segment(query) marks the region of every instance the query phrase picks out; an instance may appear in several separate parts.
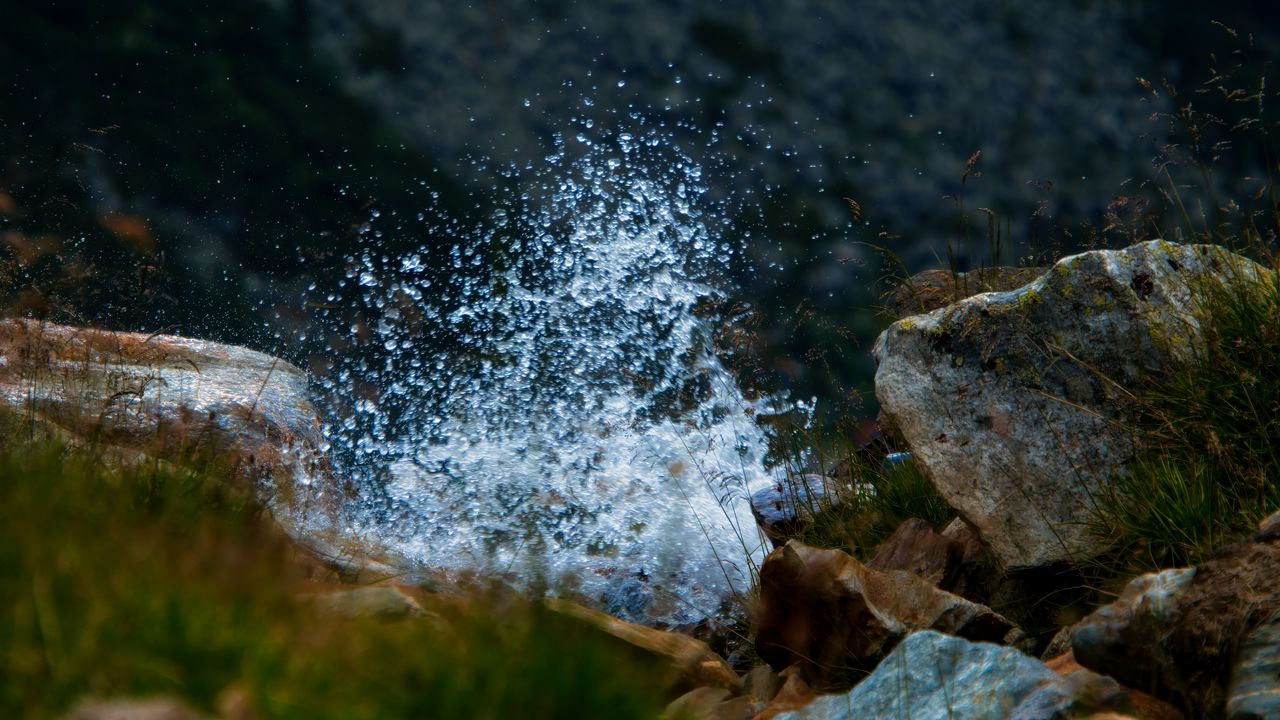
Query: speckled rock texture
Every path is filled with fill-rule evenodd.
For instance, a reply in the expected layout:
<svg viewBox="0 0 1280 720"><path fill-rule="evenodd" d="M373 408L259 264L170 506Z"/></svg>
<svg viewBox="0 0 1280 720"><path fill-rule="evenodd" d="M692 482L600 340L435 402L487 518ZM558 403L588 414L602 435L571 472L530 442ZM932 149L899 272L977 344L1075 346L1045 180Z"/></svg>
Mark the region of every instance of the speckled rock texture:
<svg viewBox="0 0 1280 720"><path fill-rule="evenodd" d="M870 720L908 718L915 720L1047 720L1063 718L1092 717L1100 713L1112 713L1103 717L1176 717L1176 713L1155 715L1135 706L1131 694L1112 679L1084 670L1061 676L1045 664L1014 649L987 643L973 642L931 631L922 631L907 637L871 674L848 693L821 697L797 712L778 715L778 720Z"/></svg>
<svg viewBox="0 0 1280 720"><path fill-rule="evenodd" d="M1113 676L1132 687L1150 689L1159 686L1162 678L1169 678L1173 673L1164 644L1179 609L1180 598L1190 585L1195 575L1195 569L1180 568L1145 574L1129 582L1118 599L1097 609L1070 631L1072 655L1082 665Z"/></svg>
<svg viewBox="0 0 1280 720"><path fill-rule="evenodd" d="M1200 334L1197 288L1208 282L1250 282L1271 271L1215 246L1192 246L1153 241L1114 251L1095 251L1064 258L1045 274L1020 289L976 295L926 314L901 319L879 336L873 351L878 364L875 389L886 421L942 495L977 532L1007 569L1031 568L1088 556L1100 549L1088 527L1099 492L1111 476L1124 472L1132 451L1129 427L1136 411L1130 394L1147 374L1164 371L1186 361Z"/></svg>

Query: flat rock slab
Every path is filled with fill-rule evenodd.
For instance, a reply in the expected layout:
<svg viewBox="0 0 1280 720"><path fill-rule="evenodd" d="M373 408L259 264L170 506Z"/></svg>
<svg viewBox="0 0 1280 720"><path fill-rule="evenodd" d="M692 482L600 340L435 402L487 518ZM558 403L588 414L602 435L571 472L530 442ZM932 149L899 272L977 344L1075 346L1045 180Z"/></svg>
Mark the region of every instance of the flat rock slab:
<svg viewBox="0 0 1280 720"><path fill-rule="evenodd" d="M254 484L286 527L295 530L311 513L329 512L342 490L334 479L321 426L307 393L307 378L300 369L278 358L240 347L167 335L117 332L70 327L24 319L0 320L0 404L18 422L28 422L123 461L161 461L180 465L211 460L227 462L231 475Z"/></svg>
<svg viewBox="0 0 1280 720"><path fill-rule="evenodd" d="M742 688L742 681L728 664L703 641L678 633L665 631L624 621L602 612L562 599L548 599L547 606L554 611L582 621L655 657L664 660L670 669L669 681L678 694L703 687L722 689L731 694L737 694ZM714 703L705 697L701 700L715 704L727 696L718 696Z"/></svg>
<svg viewBox="0 0 1280 720"><path fill-rule="evenodd" d="M1065 258L1038 279L1016 290L975 295L935 311L897 321L878 338L873 353L877 361L876 394L889 427L912 450L915 460L948 503L976 530L1004 568L1031 568L1092 555L1101 548L1088 526L1095 513L1094 499L1113 475L1124 472L1132 453L1130 429L1137 413L1128 392L1139 387L1142 378L1186 362L1201 333L1196 303L1198 283L1251 281L1271 275L1270 271L1216 246L1188 246L1152 240L1120 251L1096 251Z"/></svg>

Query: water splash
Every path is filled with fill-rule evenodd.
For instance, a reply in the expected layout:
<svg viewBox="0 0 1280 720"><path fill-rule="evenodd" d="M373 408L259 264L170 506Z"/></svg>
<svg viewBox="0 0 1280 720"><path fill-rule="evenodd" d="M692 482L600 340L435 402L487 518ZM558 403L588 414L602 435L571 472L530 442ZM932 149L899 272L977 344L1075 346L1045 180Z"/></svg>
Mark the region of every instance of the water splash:
<svg viewBox="0 0 1280 720"><path fill-rule="evenodd" d="M730 239L725 203L709 200L701 169L659 130L640 128L597 140L584 135L569 143L557 137L557 151L535 166L507 170L506 203L481 230L463 231L449 222L430 230L456 238L446 254L432 247L393 258L373 248L351 262L347 281L359 290L360 320L350 331L379 352L377 361L365 357L331 375L330 394L350 399L357 382L377 387L376 397L358 399L331 433L336 448L365 486L349 532L387 548L405 563L438 569L539 575L570 586L611 613L642 620L686 620L711 614L730 594L745 591L764 550L745 498L772 480L763 463L767 439L752 417L777 410L770 399L748 399L712 349L713 324L703 315L723 295L719 287L739 249ZM444 271L425 258L444 258Z"/></svg>

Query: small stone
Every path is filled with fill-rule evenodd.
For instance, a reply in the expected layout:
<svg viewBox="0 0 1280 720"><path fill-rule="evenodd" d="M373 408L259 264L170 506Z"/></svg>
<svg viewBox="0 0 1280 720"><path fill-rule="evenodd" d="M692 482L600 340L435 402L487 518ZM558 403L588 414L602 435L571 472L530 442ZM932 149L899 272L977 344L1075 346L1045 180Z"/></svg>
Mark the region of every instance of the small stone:
<svg viewBox="0 0 1280 720"><path fill-rule="evenodd" d="M772 668L766 665L762 665L754 668L743 676L743 695L765 703L769 702L778 692L782 686L783 682L782 678L774 672Z"/></svg>
<svg viewBox="0 0 1280 720"><path fill-rule="evenodd" d="M770 702L755 716L752 720L770 720L783 713L801 709L809 704L818 696L804 679L804 674L801 668L793 666L785 669L777 675L783 681L783 685Z"/></svg>
<svg viewBox="0 0 1280 720"><path fill-rule="evenodd" d="M413 599L391 586L372 586L307 596L317 607L324 611L350 618L375 618L387 620L396 620L419 616L424 613L423 608Z"/></svg>
<svg viewBox="0 0 1280 720"><path fill-rule="evenodd" d="M700 687L689 691L670 703L660 717L664 720L676 720L680 719L699 720L710 720L717 719L717 711L719 705L730 698L731 693L727 689L718 687Z"/></svg>
<svg viewBox="0 0 1280 720"><path fill-rule="evenodd" d="M180 701L169 698L151 698L136 700L91 700L83 702L62 718L62 720L204 720L204 716Z"/></svg>
<svg viewBox="0 0 1280 720"><path fill-rule="evenodd" d="M781 543L804 527L812 516L838 501L833 485L835 480L821 475L808 474L789 477L754 493L751 498L752 508L758 523L768 537L776 543Z"/></svg>

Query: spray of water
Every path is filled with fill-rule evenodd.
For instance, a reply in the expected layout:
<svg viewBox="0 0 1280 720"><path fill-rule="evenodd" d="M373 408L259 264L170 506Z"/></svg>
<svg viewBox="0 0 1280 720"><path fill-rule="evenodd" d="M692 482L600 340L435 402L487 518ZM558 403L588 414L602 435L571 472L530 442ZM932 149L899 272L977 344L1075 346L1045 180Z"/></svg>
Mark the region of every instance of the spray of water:
<svg viewBox="0 0 1280 720"><path fill-rule="evenodd" d="M778 410L771 399L747 398L711 348L713 328L704 308L718 300L738 246L729 236L724 203L709 201L702 171L659 130L642 128L597 141L584 135L556 141L557 151L536 164L508 170L504 206L479 230L462 230L451 222L432 227L431 235L452 237L447 255L432 247L394 258L380 253L374 239L368 252L351 260L346 283L358 289L361 323L349 329L377 352L348 362L327 381L330 396L352 398L353 387L374 385L377 394L348 405L330 432L335 449L364 487L347 532L380 546L410 566L543 577L624 618L681 621L711 614L731 595L745 591L764 551L746 497L772 480L763 463L767 439L752 417Z"/></svg>

